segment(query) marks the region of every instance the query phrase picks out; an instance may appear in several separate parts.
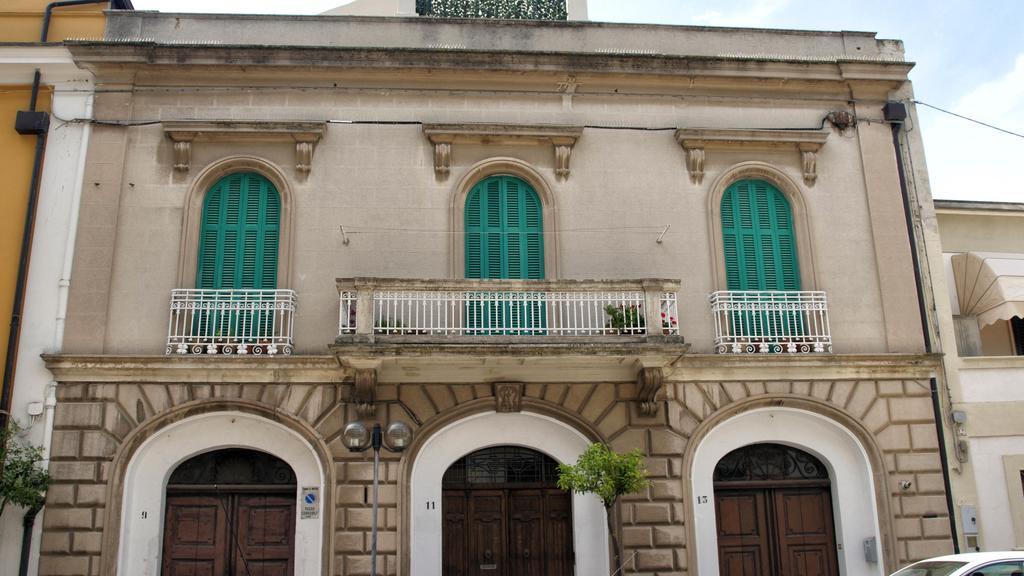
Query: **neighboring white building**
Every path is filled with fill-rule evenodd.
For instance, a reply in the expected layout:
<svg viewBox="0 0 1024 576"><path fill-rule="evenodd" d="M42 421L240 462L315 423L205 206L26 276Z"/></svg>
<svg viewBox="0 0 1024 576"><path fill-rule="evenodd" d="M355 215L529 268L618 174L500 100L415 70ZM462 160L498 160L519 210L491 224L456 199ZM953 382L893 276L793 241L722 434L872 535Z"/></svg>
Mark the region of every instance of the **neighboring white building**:
<svg viewBox="0 0 1024 576"><path fill-rule="evenodd" d="M942 318L943 332L947 337L945 362L954 411L948 423L955 439L949 452L959 463L952 475L954 492L960 511L967 547L986 551L1024 549L1024 204L939 200L935 202L944 259L945 279L936 285L948 288L950 316Z"/></svg>

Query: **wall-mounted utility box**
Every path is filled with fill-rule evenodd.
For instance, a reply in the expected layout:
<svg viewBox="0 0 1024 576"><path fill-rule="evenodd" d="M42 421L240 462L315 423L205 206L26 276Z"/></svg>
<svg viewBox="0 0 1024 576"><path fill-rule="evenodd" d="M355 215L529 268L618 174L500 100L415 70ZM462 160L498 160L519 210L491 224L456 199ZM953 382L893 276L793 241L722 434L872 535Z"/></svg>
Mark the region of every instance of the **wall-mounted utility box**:
<svg viewBox="0 0 1024 576"><path fill-rule="evenodd" d="M17 111L15 128L18 133L24 135L33 135L44 134L48 130L49 124L49 114L46 112L32 111Z"/></svg>
<svg viewBox="0 0 1024 576"><path fill-rule="evenodd" d="M870 564L878 564L878 559L877 540L874 536L863 540L863 549L865 561Z"/></svg>

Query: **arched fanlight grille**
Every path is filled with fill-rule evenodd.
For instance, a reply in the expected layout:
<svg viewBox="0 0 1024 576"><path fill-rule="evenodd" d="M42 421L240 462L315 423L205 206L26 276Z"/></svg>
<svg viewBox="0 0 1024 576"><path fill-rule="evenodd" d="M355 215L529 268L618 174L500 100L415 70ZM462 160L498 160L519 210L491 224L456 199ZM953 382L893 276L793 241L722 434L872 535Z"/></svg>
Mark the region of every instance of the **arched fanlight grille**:
<svg viewBox="0 0 1024 576"><path fill-rule="evenodd" d="M451 465L443 476L443 488L470 487L484 485L525 485L555 486L558 476L558 463L543 453L528 448L515 446L498 446L484 449L468 454Z"/></svg>
<svg viewBox="0 0 1024 576"><path fill-rule="evenodd" d="M793 447L779 444L764 443L749 445L732 451L721 459L714 470L713 479L716 483L800 480L829 480L828 471L822 462L812 455Z"/></svg>
<svg viewBox="0 0 1024 576"><path fill-rule="evenodd" d="M169 481L169 485L230 485L235 484L293 486L297 483L295 473L287 463L273 455L252 450L234 448L213 451L195 456L180 464L172 474Z"/></svg>

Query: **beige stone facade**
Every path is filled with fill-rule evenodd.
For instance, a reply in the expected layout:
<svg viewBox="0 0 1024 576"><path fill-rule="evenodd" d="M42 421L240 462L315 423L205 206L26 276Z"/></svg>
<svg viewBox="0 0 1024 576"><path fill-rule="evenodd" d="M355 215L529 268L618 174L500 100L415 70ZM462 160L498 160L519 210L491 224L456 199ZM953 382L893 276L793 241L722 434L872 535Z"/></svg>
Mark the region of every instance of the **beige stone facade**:
<svg viewBox="0 0 1024 576"><path fill-rule="evenodd" d="M383 452L378 570L384 574L438 574L441 553L420 491L440 489L440 477L425 477L420 454L439 454L434 437L454 446L449 462L489 441L444 436L463 422L533 422L565 431L550 443L607 442L617 450L642 449L652 481L650 489L624 500L622 531L629 574L710 576L718 571L710 453L767 441L811 452L829 468L838 565L847 574L885 574L913 560L951 551L950 523L930 387L939 359L925 350L890 126L882 121L882 104L911 97L900 43L862 34L555 23L444 22L397 18L235 18L142 13L112 16L105 41L72 45L78 63L97 74L96 125L90 148L64 352L45 359L60 384L40 575L160 573L165 485L173 468L202 447L260 446L260 429L278 435L262 449L299 439L323 496L319 519L298 519L297 546L310 546L295 574L365 575L369 569L371 457L346 450L341 438L345 424L402 421L414 428L413 445L400 456ZM513 175L534 188L543 211L545 280L492 284L510 292L633 294L646 311L645 329L615 330L602 318L587 331L554 320L539 335L479 334L460 325L445 335L410 316L368 314L379 296L390 292L477 293L486 289L463 278L465 197L472 185L491 175ZM274 184L282 198L277 287L297 292L292 355L231 357L173 345L168 338L168 293L194 286L200 208L218 175L253 171ZM720 344L707 294L726 288L720 207L725 188L743 178L770 182L792 205L801 287L828 295L828 347L801 349L784 337L777 349L738 354ZM178 431L220 418L227 438L233 422L255 422L251 439L183 438ZM608 565L603 544L576 540L576 571ZM168 437L190 447L182 457L151 455ZM574 531L583 535L590 502L573 500ZM930 200L914 178L908 192L915 207ZM678 314L679 332L657 319L658 308ZM919 157L921 144L912 136L902 142L904 153ZM871 561L861 550L873 538L881 560Z"/></svg>
<svg viewBox="0 0 1024 576"><path fill-rule="evenodd" d="M524 386L521 409L560 417L619 450L643 449L652 481L648 491L628 498L623 509L623 534L628 556L636 552L633 574L685 574L694 561L689 521L695 505L687 471L697 444L710 428L734 415L757 408L795 408L823 415L845 425L869 450L885 555L894 566L949 550L949 528L928 384L920 378L936 365L924 357L897 360L886 356L837 359L846 368L837 371L821 360L799 369L717 357L679 363L679 374L704 369L711 380L673 376L662 411L652 418L638 413L635 383L531 383ZM117 358L69 356L49 361L63 383L54 439L52 472L58 480L49 496L43 545L43 571L48 574L115 573L117 535L104 527L120 525L124 469L133 449L172 422L208 411L250 412L291 426L320 450L333 491L324 504L332 519L324 536L334 574L366 574L368 562L369 514L366 489L371 477L371 464L364 455L353 455L340 443L341 425L358 417L348 399L353 393L332 357L305 357L285 360L277 369L289 375L287 383L248 359L183 362L175 358L136 358L129 369ZM388 384L377 389L381 420L413 419L417 434L425 435L465 416L496 409L490 384ZM408 572L399 555L404 540L400 527L407 515L409 461L388 456L382 472L380 549L387 574ZM757 372L778 377L787 373L799 379L745 380ZM208 382L215 373L230 374L230 382ZM743 376L742 380L718 380L724 372Z"/></svg>

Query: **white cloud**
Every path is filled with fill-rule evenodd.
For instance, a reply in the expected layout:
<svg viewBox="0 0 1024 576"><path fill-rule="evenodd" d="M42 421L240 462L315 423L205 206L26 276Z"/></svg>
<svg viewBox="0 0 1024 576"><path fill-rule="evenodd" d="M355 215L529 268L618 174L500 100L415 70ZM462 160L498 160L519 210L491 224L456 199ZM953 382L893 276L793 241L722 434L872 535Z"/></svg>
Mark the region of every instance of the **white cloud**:
<svg viewBox="0 0 1024 576"><path fill-rule="evenodd" d="M1024 138L1013 136L923 107L919 107L933 196L939 198L952 199L1024 202L1024 181L1019 176L1018 168L1024 161ZM1016 57L1014 68L1005 74L976 87L962 97L952 108L954 112L1024 135L1024 52Z"/></svg>
<svg viewBox="0 0 1024 576"><path fill-rule="evenodd" d="M787 8L792 0L755 0L749 3L744 3L734 8L725 11L717 10L709 10L691 17L692 24L699 25L735 27L768 27L772 25L773 19Z"/></svg>

